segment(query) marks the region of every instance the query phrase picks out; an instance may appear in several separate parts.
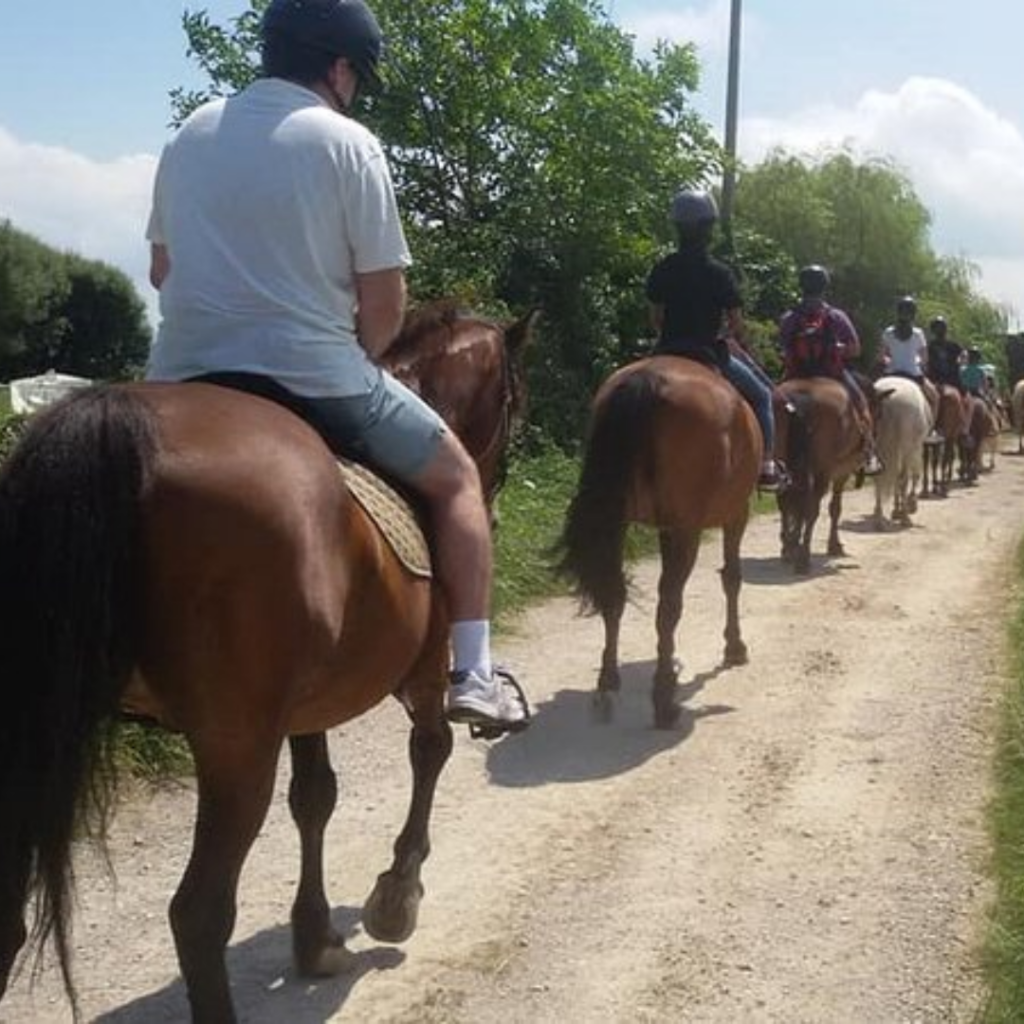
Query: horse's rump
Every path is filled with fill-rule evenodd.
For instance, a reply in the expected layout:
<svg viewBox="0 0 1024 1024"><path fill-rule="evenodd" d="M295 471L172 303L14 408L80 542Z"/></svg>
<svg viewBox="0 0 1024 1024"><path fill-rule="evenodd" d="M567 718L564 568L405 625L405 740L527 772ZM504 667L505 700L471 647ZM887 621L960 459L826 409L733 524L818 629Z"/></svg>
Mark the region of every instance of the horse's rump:
<svg viewBox="0 0 1024 1024"><path fill-rule="evenodd" d="M776 448L777 454L790 470L804 471L831 480L851 474L861 463L863 452L863 436L855 415L852 399L843 383L831 377L785 379L777 388L781 403L790 402L794 408L794 415L777 415L778 438Z"/></svg>
<svg viewBox="0 0 1024 1024"><path fill-rule="evenodd" d="M143 384L129 389L152 413L157 427L157 453L142 508L147 566L144 642L128 698L131 709L186 731L197 729L217 701L237 702L239 716L255 701L293 733L322 729L358 715L393 690L409 670L422 645L429 617L429 583L414 580L401 566L357 502L353 501L332 455L315 431L283 408L257 397L204 384ZM365 638L389 622L395 639L375 649ZM180 643L180 637L208 637L208 642Z"/></svg>
<svg viewBox="0 0 1024 1024"><path fill-rule="evenodd" d="M755 482L761 458L761 434L749 405L722 375L698 361L672 356L660 356L634 363L613 374L595 397L594 422L607 422L609 435L627 437L635 428L644 430L642 442L632 461L633 470L626 513L629 520L661 527L705 528L722 525L733 517L737 504L744 504ZM627 414L623 397L631 392L635 397ZM650 418L642 428L638 427L641 415Z"/></svg>
<svg viewBox="0 0 1024 1024"><path fill-rule="evenodd" d="M1011 401L1011 410L1013 425L1014 429L1020 432L1024 432L1024 378L1015 384L1012 392Z"/></svg>
<svg viewBox="0 0 1024 1024"><path fill-rule="evenodd" d="M923 472L924 441L931 427L931 412L927 399L915 382L899 377L884 377L876 381L876 388L881 396L876 434L876 447L884 470L875 478L876 488L881 500L885 501L900 481L917 480Z"/></svg>

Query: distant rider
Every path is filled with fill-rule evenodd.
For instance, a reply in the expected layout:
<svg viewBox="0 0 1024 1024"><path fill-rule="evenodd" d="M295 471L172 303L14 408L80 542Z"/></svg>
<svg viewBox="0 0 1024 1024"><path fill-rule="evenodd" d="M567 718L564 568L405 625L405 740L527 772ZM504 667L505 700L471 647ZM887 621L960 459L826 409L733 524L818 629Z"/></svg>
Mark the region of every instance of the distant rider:
<svg viewBox="0 0 1024 1024"><path fill-rule="evenodd" d="M926 376L928 368L928 345L924 333L915 323L917 304L912 296L903 296L896 303L896 322L884 329L881 338L881 355L886 374L905 377L916 382L925 396L932 415L932 425L936 422L938 414L938 392ZM944 440L933 428L925 443L940 443Z"/></svg>
<svg viewBox="0 0 1024 1024"><path fill-rule="evenodd" d="M822 266L814 264L803 267L799 272L800 302L784 315L780 323L780 341L784 356L785 378L790 379L817 376L831 377L841 382L849 395L863 439L865 458L862 469L865 475L877 475L882 468L874 447L873 421L868 401L861 387L847 364L861 354L861 343L853 323L843 310L828 303L825 298L830 282L828 271Z"/></svg>
<svg viewBox="0 0 1024 1024"><path fill-rule="evenodd" d="M717 367L753 408L764 437L764 459L757 486L764 490L778 490L781 482L774 458L774 424L771 389L748 363L731 354L721 334L724 320L728 334L739 341L743 334L742 302L736 280L731 270L708 252L719 211L713 197L707 192L687 189L679 192L673 200L670 215L677 232L677 250L657 263L649 274L645 291L651 306L653 324L658 333L655 353L687 356Z"/></svg>

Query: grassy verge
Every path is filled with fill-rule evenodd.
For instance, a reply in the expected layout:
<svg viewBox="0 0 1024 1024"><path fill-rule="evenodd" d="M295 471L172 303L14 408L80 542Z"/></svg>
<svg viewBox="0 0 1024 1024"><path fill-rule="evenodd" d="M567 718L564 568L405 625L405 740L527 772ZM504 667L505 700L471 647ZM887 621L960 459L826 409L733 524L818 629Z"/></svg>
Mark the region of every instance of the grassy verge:
<svg viewBox="0 0 1024 1024"><path fill-rule="evenodd" d="M534 601L566 592L566 584L553 574L551 551L562 529L564 517L578 481L579 461L555 448L536 456L517 459L510 468L508 481L498 500L499 524L495 539L494 615L498 629L507 628L517 613ZM641 527L631 527L627 533L626 558L633 559L657 551L657 537L655 531Z"/></svg>
<svg viewBox="0 0 1024 1024"><path fill-rule="evenodd" d="M993 849L991 865L996 889L994 904L991 910L983 957L989 992L988 1003L978 1018L988 1024L1007 1024L1024 1020L1024 602L1018 589L1016 604L1016 615L1011 627L1010 639L1013 656L1013 677L1000 710L995 767L995 794L989 809L989 825ZM1024 551L1018 551L1017 579L1024 582Z"/></svg>
<svg viewBox="0 0 1024 1024"><path fill-rule="evenodd" d="M553 448L537 456L517 458L510 467L507 481L497 501L498 525L495 536L495 581L493 595L495 620L504 626L531 601L560 592L563 588L550 570L550 561L547 554L556 541L578 477L578 461Z"/></svg>

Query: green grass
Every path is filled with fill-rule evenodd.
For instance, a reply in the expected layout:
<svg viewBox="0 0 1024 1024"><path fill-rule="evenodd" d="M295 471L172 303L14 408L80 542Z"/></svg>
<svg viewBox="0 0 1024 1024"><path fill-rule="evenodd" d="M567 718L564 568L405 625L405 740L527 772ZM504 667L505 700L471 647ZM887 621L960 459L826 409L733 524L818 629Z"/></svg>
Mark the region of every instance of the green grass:
<svg viewBox="0 0 1024 1024"><path fill-rule="evenodd" d="M499 627L505 625L531 601L563 592L566 588L552 573L548 553L558 538L565 513L577 481L579 468L578 461L552 448L534 457L519 457L510 465L507 482L499 496L497 504L499 522L495 536L495 580L493 594L495 620Z"/></svg>
<svg viewBox="0 0 1024 1024"><path fill-rule="evenodd" d="M193 774L193 764L191 754L183 737L155 725L144 725L132 722L125 722L117 724L115 754L118 770L134 778L156 781L173 777L182 777Z"/></svg>
<svg viewBox="0 0 1024 1024"><path fill-rule="evenodd" d="M989 808L989 826L993 849L991 866L996 892L983 951L983 962L989 989L988 1003L978 1018L988 1024L1007 1024L1024 1020L1024 593L1018 585L1015 592L1016 614L1010 632L1013 674L1000 711L995 764L995 793ZM1024 551L1018 552L1017 579L1024 582Z"/></svg>

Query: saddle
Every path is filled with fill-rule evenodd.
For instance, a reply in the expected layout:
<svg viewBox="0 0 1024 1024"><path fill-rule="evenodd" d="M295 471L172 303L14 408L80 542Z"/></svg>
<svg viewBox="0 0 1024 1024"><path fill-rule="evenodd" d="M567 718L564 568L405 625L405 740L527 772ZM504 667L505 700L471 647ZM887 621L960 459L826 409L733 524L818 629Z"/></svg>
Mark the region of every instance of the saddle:
<svg viewBox="0 0 1024 1024"><path fill-rule="evenodd" d="M338 465L350 491L368 517L372 520L399 560L411 574L425 579L433 578L429 548L424 534L410 504L383 479L366 466L346 459L340 459Z"/></svg>

